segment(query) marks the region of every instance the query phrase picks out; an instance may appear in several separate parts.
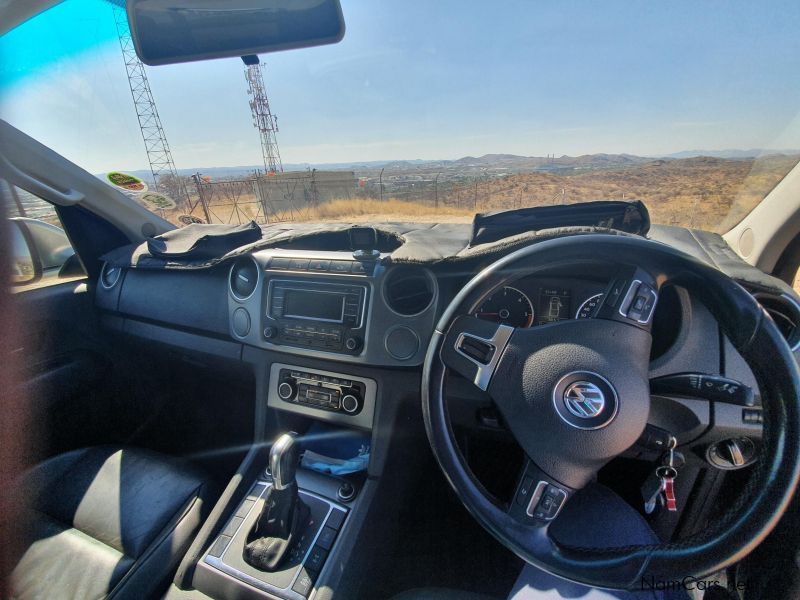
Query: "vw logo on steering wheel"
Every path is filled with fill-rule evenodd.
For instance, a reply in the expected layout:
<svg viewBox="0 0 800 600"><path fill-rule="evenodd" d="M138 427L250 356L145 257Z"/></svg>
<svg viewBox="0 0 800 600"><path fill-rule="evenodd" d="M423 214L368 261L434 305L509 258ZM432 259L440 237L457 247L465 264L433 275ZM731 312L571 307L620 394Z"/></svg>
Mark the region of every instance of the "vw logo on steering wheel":
<svg viewBox="0 0 800 600"><path fill-rule="evenodd" d="M567 409L574 415L583 419L591 419L601 414L605 408L605 397L601 389L596 385L587 381L576 381L567 387L563 396Z"/></svg>
<svg viewBox="0 0 800 600"><path fill-rule="evenodd" d="M608 380L596 373L589 371L574 371L563 376L554 387L552 395L553 406L561 419L573 427L584 430L593 430L603 427L612 421L617 414L619 405L616 391Z"/></svg>

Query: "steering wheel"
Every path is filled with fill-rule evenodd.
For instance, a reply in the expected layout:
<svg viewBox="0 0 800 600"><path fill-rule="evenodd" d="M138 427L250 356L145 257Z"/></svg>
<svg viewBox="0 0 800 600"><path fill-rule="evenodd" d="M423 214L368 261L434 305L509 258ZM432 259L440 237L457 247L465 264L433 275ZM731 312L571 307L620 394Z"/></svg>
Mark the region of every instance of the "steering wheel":
<svg viewBox="0 0 800 600"><path fill-rule="evenodd" d="M636 237L589 234L557 238L530 245L500 259L474 277L451 302L438 323L427 352L422 379L422 407L428 438L442 471L472 516L505 546L532 565L573 582L613 589L634 589L643 577L671 580L710 574L743 558L763 540L784 513L800 478L800 372L788 344L751 295L723 273L666 245ZM684 287L707 307L753 372L760 388L764 419L763 442L760 459L743 493L703 532L673 543L605 549L560 546L549 533L549 525L575 492L593 480L599 468L634 444L648 423L650 396L648 375L652 317L660 290L666 283ZM599 263L613 265L617 272L591 319L564 321L522 329L470 317L484 298L515 279L559 266ZM456 443L449 419L444 387L448 370L458 373L489 394L527 459L517 494L525 487L525 502L503 505L489 494L471 472Z"/></svg>

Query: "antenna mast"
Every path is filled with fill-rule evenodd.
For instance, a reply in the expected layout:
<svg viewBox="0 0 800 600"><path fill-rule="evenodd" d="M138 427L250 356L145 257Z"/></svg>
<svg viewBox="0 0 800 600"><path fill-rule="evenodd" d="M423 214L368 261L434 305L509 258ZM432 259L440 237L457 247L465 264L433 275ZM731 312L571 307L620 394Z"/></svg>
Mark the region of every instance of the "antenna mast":
<svg viewBox="0 0 800 600"><path fill-rule="evenodd" d="M188 201L188 195L183 181L178 175L149 84L144 66L136 54L128 23L124 0L111 0L120 46L126 69L130 89L149 163L151 172L156 189L163 193L177 195L176 201ZM162 185L162 178L169 180L169 186ZM163 189L169 187L177 189Z"/></svg>
<svg viewBox="0 0 800 600"><path fill-rule="evenodd" d="M242 57L245 67L245 77L248 84L248 93L251 97L249 103L253 120L253 126L259 131L261 140L262 157L267 174L283 173L283 169L276 134L278 132L277 117L271 113L269 102L264 83L263 74L263 67L260 63L258 56L250 55Z"/></svg>

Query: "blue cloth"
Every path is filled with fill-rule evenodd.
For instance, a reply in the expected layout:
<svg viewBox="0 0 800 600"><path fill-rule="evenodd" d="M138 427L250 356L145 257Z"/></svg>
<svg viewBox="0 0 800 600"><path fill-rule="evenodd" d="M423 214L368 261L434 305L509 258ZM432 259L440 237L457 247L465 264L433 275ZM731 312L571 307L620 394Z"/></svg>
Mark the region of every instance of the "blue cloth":
<svg viewBox="0 0 800 600"><path fill-rule="evenodd" d="M635 545L658 544L659 540L645 519L635 510L611 490L598 484L590 484L570 499L557 519L551 525L550 532L554 540L563 544L582 547L610 548ZM565 599L584 600L671 600L686 599L688 595L681 593L645 590L633 592L602 590L566 581L527 564L514 585L508 600L561 600Z"/></svg>
<svg viewBox="0 0 800 600"><path fill-rule="evenodd" d="M301 446L304 451L302 466L322 473L336 475L344 475L367 470L370 454L370 439L369 435L353 430L330 426L322 423L314 423L300 439Z"/></svg>

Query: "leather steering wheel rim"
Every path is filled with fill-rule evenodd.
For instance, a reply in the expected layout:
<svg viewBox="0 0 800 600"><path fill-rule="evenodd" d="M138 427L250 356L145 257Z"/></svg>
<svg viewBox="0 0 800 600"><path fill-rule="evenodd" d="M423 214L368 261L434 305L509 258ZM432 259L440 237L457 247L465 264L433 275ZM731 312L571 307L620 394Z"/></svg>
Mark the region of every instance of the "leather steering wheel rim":
<svg viewBox="0 0 800 600"><path fill-rule="evenodd" d="M513 252L481 271L458 294L444 312L431 339L424 364L421 395L426 431L434 454L446 478L472 516L502 544L529 563L548 572L577 583L613 589L636 589L643 579L670 580L707 575L735 563L752 551L772 530L786 510L800 478L800 372L794 356L775 325L749 293L726 275L694 258L668 246L642 238L591 233L546 240ZM764 417L762 454L743 493L721 517L700 533L674 543L606 549L564 547L549 537L546 526L531 526L513 517L495 502L470 471L456 443L450 423L444 387L448 366L443 362L459 315L471 314L478 301L509 282L559 264L573 264L583 262L601 262L635 267L651 275L654 289L668 283L684 287L708 308L754 374L761 392ZM498 360L519 368L524 357L506 360L507 349ZM630 406L640 401L622 397L619 404ZM557 335L557 324L540 326L532 329L548 328ZM634 440L642 431L631 432ZM541 416L542 403L536 406ZM514 372L506 367L504 375Z"/></svg>

